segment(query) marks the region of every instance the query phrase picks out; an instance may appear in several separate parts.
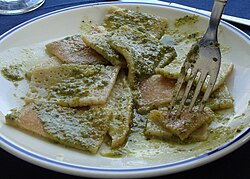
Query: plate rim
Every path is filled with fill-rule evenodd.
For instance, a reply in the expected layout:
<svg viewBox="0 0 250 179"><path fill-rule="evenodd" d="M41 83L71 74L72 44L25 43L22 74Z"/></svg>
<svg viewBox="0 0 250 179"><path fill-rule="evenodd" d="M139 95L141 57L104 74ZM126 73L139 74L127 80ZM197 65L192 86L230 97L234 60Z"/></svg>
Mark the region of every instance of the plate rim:
<svg viewBox="0 0 250 179"><path fill-rule="evenodd" d="M164 174L171 174L183 171L200 166L213 161L226 155L237 149L250 140L250 126L245 131L238 136L223 145L212 150L208 152L192 158L187 159L172 163L145 167L128 168L124 169L118 168L90 167L74 164L56 160L38 154L22 147L8 139L1 134L0 135L0 147L6 151L16 156L17 157L36 165L43 167L47 169L69 174L93 177L93 173L97 177L129 177L158 176ZM94 6L111 5L121 5L125 4L140 5L149 5L167 7L171 9L175 9L189 12L197 14L206 17L210 16L181 7L174 7L170 5L166 4L151 3L143 2L99 2L97 3L93 3L78 5L60 9L40 15L24 22L12 28L4 33L0 37L0 42L21 28L27 26L33 22L44 18L50 16L72 10ZM224 21L221 21L222 24L231 29L238 35L245 39L250 45L250 36L241 30L234 26Z"/></svg>

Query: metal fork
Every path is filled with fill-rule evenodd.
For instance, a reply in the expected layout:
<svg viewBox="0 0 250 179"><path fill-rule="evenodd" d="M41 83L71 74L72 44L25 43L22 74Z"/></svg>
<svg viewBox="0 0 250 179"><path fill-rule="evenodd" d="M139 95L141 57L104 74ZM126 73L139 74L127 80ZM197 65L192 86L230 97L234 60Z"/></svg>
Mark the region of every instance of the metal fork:
<svg viewBox="0 0 250 179"><path fill-rule="evenodd" d="M207 87L203 97L199 105L198 110L201 111L203 110L206 102L210 95L212 91L218 76L219 71L221 62L221 55L217 37L218 26L225 6L228 0L214 0L214 2L208 28L202 39L192 46L191 49L187 55L181 70L180 76L178 78L173 94L172 100L170 105L170 109L173 109L176 104L177 99L182 86L186 80L188 75L188 80L184 94L180 103L178 107L176 115L179 115L185 105L192 87L194 80L198 78L198 82L192 98L188 108L189 111L193 109L198 96L205 81L207 82Z"/></svg>

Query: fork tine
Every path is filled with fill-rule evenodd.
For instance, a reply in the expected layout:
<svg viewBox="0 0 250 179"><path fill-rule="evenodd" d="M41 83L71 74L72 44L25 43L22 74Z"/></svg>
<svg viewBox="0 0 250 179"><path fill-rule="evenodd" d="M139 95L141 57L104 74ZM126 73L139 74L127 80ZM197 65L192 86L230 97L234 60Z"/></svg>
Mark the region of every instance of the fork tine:
<svg viewBox="0 0 250 179"><path fill-rule="evenodd" d="M192 69L191 75L186 87L184 94L180 103L179 107L177 111L177 116L179 115L184 106L184 104L186 100L188 97L188 95L190 91L194 80L198 72L198 69L196 68L194 69Z"/></svg>
<svg viewBox="0 0 250 179"><path fill-rule="evenodd" d="M175 104L181 88L185 80L186 74L187 73L181 73L179 77L178 78L177 82L176 83L175 90L174 88L172 99L170 105L170 109L171 109L173 108Z"/></svg>
<svg viewBox="0 0 250 179"><path fill-rule="evenodd" d="M217 75L213 75L212 77L210 74L210 77L207 88L201 102L199 107L199 111L202 111L204 109L205 105L205 103L209 97L212 91L216 81L217 77Z"/></svg>
<svg viewBox="0 0 250 179"><path fill-rule="evenodd" d="M185 80L185 78L187 74L189 67L190 69L190 65L186 60L181 68L180 76L178 77L175 88L173 92L172 100L171 101L170 105L170 109L174 109L173 108L177 100L177 98L181 89L182 86Z"/></svg>
<svg viewBox="0 0 250 179"><path fill-rule="evenodd" d="M201 76L200 74L199 80L196 87L194 94L192 98L192 100L189 107L189 111L192 109L196 101L199 94L204 83L207 76L207 73L201 73Z"/></svg>

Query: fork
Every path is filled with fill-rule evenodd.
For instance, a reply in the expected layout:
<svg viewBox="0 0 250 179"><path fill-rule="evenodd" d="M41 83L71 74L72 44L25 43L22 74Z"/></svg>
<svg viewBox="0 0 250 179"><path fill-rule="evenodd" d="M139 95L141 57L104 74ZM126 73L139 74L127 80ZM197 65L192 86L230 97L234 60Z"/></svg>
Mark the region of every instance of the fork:
<svg viewBox="0 0 250 179"><path fill-rule="evenodd" d="M198 107L198 111L203 111L206 102L210 95L212 91L218 76L219 71L221 62L221 55L219 46L217 38L217 33L220 20L225 6L228 0L214 0L212 11L210 18L209 25L204 35L201 40L194 44L187 55L183 65L174 90L172 99L170 105L170 109L172 110L176 104L181 89L184 82L188 80L185 91L182 97L182 99L177 109L176 115L178 116L184 107L188 98L195 79L198 79L198 81L191 101L187 106L189 111L192 110L196 102L198 96L205 81L207 82L207 87L202 98Z"/></svg>

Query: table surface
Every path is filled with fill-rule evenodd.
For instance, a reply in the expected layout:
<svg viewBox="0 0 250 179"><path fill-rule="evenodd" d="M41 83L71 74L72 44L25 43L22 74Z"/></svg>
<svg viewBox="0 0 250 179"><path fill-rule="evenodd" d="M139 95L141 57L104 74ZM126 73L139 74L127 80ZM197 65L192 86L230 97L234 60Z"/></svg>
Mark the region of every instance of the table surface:
<svg viewBox="0 0 250 179"><path fill-rule="evenodd" d="M246 178L250 178L250 173L249 169L250 163L250 141L243 146L235 151L213 162L191 170L185 171L177 174L167 175L168 179L174 178L176 179L185 177L189 178ZM8 153L0 148L0 174L1 178L25 178L29 177L36 178L51 178L70 179L77 178L79 177L64 174L48 170L29 163L22 160ZM42 14L59 9L85 3L100 2L103 0L46 0L43 6L36 10L32 12L26 14L14 16L6 16L0 15L0 35L17 25L25 21ZM227 5L225 9L225 14L231 15L244 18L250 19L250 0L242 0L240 1L228 1ZM212 0L172 0L167 2L173 2L189 6L206 10L210 10L212 6L213 2ZM250 28L242 25L233 24L245 32L250 36ZM158 178L164 178L167 176L157 177Z"/></svg>

